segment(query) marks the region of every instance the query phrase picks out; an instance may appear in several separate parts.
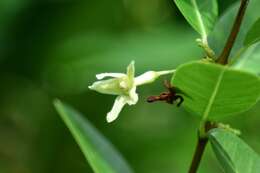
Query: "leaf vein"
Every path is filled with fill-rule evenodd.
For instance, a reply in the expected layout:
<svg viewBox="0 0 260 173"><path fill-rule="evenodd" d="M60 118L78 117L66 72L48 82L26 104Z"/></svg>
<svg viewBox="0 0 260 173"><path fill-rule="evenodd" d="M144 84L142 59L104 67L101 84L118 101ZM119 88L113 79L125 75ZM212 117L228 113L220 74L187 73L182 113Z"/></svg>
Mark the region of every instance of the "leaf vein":
<svg viewBox="0 0 260 173"><path fill-rule="evenodd" d="M221 72L220 73L215 86L210 98L205 110L202 117L203 117L203 120L206 120L209 115L211 109L215 99L221 83L221 81L224 75L224 73L226 69L227 68L223 68Z"/></svg>

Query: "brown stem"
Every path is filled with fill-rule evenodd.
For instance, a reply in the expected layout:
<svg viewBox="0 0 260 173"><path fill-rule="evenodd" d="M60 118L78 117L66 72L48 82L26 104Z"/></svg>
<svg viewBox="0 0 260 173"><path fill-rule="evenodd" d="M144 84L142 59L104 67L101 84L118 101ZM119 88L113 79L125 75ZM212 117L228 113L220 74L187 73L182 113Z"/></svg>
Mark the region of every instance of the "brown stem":
<svg viewBox="0 0 260 173"><path fill-rule="evenodd" d="M212 129L217 128L217 124L213 122L208 121L206 122L205 122L203 126L204 126L204 130L203 134L199 134L203 132L200 132L199 130L198 140L196 148L192 161L190 168L188 173L196 173L198 169L204 152L207 144L208 142L208 138L206 134Z"/></svg>
<svg viewBox="0 0 260 173"><path fill-rule="evenodd" d="M240 29L245 13L246 9L248 5L249 0L241 0L241 4L236 18L232 28L231 32L224 48L221 54L217 60L217 63L225 65L229 62L228 61L229 56L234 44Z"/></svg>
<svg viewBox="0 0 260 173"><path fill-rule="evenodd" d="M202 158L204 151L208 142L208 138L203 138L199 137L197 145L193 158L192 163L189 170L189 173L196 173L200 164L200 162Z"/></svg>

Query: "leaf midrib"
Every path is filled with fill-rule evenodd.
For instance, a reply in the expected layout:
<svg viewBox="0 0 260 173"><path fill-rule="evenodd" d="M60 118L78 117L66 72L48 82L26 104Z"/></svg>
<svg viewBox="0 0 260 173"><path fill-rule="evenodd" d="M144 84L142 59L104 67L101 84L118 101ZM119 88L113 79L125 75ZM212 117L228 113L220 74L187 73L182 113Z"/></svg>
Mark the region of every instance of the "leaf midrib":
<svg viewBox="0 0 260 173"><path fill-rule="evenodd" d="M220 144L216 138L213 136L215 135L213 135L210 140L211 140L212 145L216 144L215 145L216 149L219 148L220 148L219 153L224 159L228 160L228 162L226 162L230 168L231 169L235 172L233 173L238 173L237 170L236 170L233 162L222 146ZM224 173L224 170L223 171Z"/></svg>
<svg viewBox="0 0 260 173"><path fill-rule="evenodd" d="M202 118L204 120L206 120L209 115L210 112L215 99L217 94L222 80L226 69L226 67L224 67L220 73L218 77L217 81L214 88L209 100L204 112Z"/></svg>
<svg viewBox="0 0 260 173"><path fill-rule="evenodd" d="M202 38L203 42L207 41L207 32L205 28L204 22L203 21L202 16L201 14L198 6L196 0L191 0L192 3L195 9L195 12L199 22L199 26L202 32Z"/></svg>

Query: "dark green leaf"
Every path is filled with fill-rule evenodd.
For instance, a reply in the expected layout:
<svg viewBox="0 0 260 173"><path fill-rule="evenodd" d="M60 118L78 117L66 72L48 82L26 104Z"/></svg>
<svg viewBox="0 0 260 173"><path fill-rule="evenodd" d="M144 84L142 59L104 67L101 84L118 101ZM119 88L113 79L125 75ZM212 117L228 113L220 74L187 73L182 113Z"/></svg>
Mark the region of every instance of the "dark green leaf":
<svg viewBox="0 0 260 173"><path fill-rule="evenodd" d="M81 114L70 107L64 104L58 100L55 100L54 103L56 109L63 120L71 132L89 163L95 172L96 173L132 173L131 169L122 157L112 145L106 140L104 136L99 133L91 124L87 119L83 118Z"/></svg>
<svg viewBox="0 0 260 173"><path fill-rule="evenodd" d="M213 148L214 151L219 161L225 172L226 173L259 173L260 169L260 158L257 153L256 153L243 141L237 136L230 132L225 130L219 129L215 129L209 132L209 139Z"/></svg>

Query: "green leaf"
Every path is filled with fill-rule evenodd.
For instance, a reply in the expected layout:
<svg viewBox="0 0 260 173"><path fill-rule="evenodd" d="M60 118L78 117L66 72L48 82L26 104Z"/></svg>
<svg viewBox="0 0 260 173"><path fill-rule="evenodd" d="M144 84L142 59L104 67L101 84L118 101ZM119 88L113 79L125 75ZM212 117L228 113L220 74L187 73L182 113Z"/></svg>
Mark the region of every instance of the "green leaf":
<svg viewBox="0 0 260 173"><path fill-rule="evenodd" d="M216 156L217 157L225 172L226 173L259 173L260 167L260 159L259 155L252 150L248 145L237 136L232 133L222 129L215 129L209 132L209 139Z"/></svg>
<svg viewBox="0 0 260 173"><path fill-rule="evenodd" d="M259 69L260 63L260 42L249 47L235 62L232 66L234 69L238 69L243 70L256 74L256 75L260 75L260 67Z"/></svg>
<svg viewBox="0 0 260 173"><path fill-rule="evenodd" d="M112 145L107 141L103 135L98 132L96 128L92 126L90 122L86 119L79 113L70 107L64 104L58 100L55 100L54 103L56 109L63 120L71 132L81 149L86 158L93 169L95 173L132 173L131 169L122 157Z"/></svg>
<svg viewBox="0 0 260 173"><path fill-rule="evenodd" d="M211 32L208 38L210 47L215 51L216 55L220 55L220 54L224 47L227 39L232 27L240 5L240 2L237 2L229 8L227 10L220 18L217 22L213 32ZM250 28L260 16L260 13L257 12L260 5L260 1L258 0L250 0L246 13L235 43L232 49L231 56L234 56L240 49L244 47L244 41L247 34Z"/></svg>
<svg viewBox="0 0 260 173"><path fill-rule="evenodd" d="M246 36L244 43L245 46L247 46L255 43L259 41L260 39L260 17L253 25L250 29Z"/></svg>
<svg viewBox="0 0 260 173"><path fill-rule="evenodd" d="M250 73L245 72L232 69L226 66L211 63L201 62L193 62L182 65L178 68L172 79L172 85L180 89L184 93L184 102L183 104L186 109L202 117L203 120L210 119L215 119L221 117L237 114L247 110L253 106L257 101L260 95L260 80L257 76Z"/></svg>
<svg viewBox="0 0 260 173"><path fill-rule="evenodd" d="M216 21L218 14L218 5L216 0L174 0L174 1L186 19L195 30L202 35L202 38L206 38L208 34L212 31Z"/></svg>

